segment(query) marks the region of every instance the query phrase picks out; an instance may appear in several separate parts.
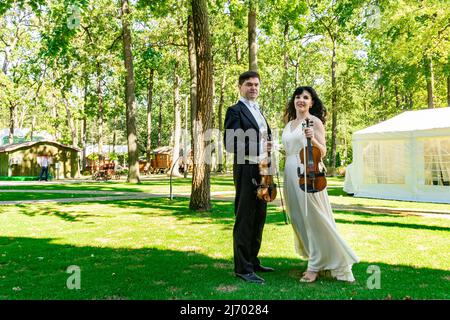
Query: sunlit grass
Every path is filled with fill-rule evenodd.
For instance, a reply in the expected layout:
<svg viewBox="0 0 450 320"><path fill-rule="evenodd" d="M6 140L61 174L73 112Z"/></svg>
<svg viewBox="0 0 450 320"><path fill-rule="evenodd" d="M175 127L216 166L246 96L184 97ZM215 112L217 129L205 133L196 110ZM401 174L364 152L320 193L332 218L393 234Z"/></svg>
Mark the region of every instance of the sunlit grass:
<svg viewBox="0 0 450 320"><path fill-rule="evenodd" d="M20 185L16 186L0 186L0 189L27 190L63 190L72 191L75 197L81 197L75 194L77 190L107 191L116 192L118 191L127 192L152 193L170 195L170 178L165 175L153 175L150 180L143 180L142 184L130 184L123 181L94 182L88 183L84 182L65 184ZM349 196L342 190L344 179L339 177L327 177L328 191L332 205L378 207L397 208L450 211L450 204L427 203L365 198L358 198ZM225 192L232 193L234 190L232 175L214 175L211 179L211 192ZM173 178L172 183L172 194L189 194L191 191L191 178ZM280 184L283 185L282 177L280 175ZM53 198L59 198L58 195ZM149 179L149 177L144 178Z"/></svg>
<svg viewBox="0 0 450 320"><path fill-rule="evenodd" d="M307 264L295 254L291 225L285 225L283 215L279 208L270 205L260 255L263 264L277 268L276 273L264 274L267 283L262 286L248 285L233 276L232 248L233 204L226 202L214 201L212 213L196 213L188 209L189 199L176 199L172 201L165 199L153 199L67 204L45 204L0 206L0 299L383 299L387 297L402 299L408 296L414 299L449 299L450 263L450 219L337 211L335 217L341 234L362 260L354 266L356 284L348 284L324 278L313 284L302 284L297 281ZM66 288L67 268L70 264L81 267L81 290L70 290ZM370 290L367 286L368 265L377 265L381 270L381 289Z"/></svg>

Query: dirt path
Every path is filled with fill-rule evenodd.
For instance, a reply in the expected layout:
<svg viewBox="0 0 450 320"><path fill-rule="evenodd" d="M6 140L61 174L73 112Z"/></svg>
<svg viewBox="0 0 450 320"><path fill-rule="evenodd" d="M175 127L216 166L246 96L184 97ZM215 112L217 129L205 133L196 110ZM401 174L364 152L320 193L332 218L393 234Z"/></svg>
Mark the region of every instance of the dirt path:
<svg viewBox="0 0 450 320"><path fill-rule="evenodd" d="M157 198L169 198L168 193L151 193L129 192L105 191L77 190L30 190L26 189L16 190L0 190L0 193L7 192L19 192L71 194L87 194L106 195L104 196L91 197L69 198L30 200L0 201L0 205L30 204L39 203L66 203L87 202L112 201ZM429 217L450 219L450 211L421 209L401 208L397 208L370 206L357 206L332 204L333 210L340 211L344 211L361 212L379 214L408 215L424 216ZM234 191L211 192L211 199L230 202L234 202ZM178 197L189 198L191 194L185 193L174 193L172 197ZM279 197L270 205L281 206L281 200Z"/></svg>

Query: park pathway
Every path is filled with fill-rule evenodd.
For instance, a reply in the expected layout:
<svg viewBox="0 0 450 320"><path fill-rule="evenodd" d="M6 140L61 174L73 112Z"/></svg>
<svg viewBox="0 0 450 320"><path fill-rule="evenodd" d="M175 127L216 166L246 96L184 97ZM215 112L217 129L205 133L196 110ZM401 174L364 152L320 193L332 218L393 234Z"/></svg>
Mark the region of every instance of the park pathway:
<svg viewBox="0 0 450 320"><path fill-rule="evenodd" d="M22 189L0 189L0 193L6 192L41 193L76 194L83 194L96 195L93 197L65 198L52 199L28 200L0 201L0 205L32 204L41 203L66 203L111 201L134 200L138 200L154 198L169 198L169 193L154 193L132 192L106 191L84 190L44 190ZM332 204L333 210L338 211L360 212L378 214L414 215L429 217L450 219L450 211L442 210L417 209L407 208L396 208L377 206L357 206ZM234 191L220 191L218 192L211 192L211 200L234 202ZM175 198L189 198L191 193L175 193L171 195ZM278 196L273 205L281 207L281 200Z"/></svg>

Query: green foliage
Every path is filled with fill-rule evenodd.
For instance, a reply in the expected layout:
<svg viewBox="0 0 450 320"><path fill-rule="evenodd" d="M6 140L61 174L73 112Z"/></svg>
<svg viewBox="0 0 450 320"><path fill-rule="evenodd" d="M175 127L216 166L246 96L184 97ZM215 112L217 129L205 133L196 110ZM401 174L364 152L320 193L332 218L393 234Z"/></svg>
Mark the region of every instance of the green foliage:
<svg viewBox="0 0 450 320"><path fill-rule="evenodd" d="M93 161L97 161L99 158L99 154L97 153L93 153L89 154L86 158Z"/></svg>
<svg viewBox="0 0 450 320"><path fill-rule="evenodd" d="M107 158L112 161L117 160L119 159L118 155L114 152L108 152L107 154Z"/></svg>

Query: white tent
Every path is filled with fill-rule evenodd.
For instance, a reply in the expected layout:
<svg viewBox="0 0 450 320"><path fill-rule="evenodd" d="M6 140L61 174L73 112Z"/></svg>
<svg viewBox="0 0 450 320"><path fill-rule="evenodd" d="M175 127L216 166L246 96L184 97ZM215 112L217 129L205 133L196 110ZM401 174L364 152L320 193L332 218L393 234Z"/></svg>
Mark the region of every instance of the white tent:
<svg viewBox="0 0 450 320"><path fill-rule="evenodd" d="M360 197L380 198L413 201L450 203L450 108L439 108L405 112L388 120L362 130L353 133L353 162L346 175L345 191Z"/></svg>

